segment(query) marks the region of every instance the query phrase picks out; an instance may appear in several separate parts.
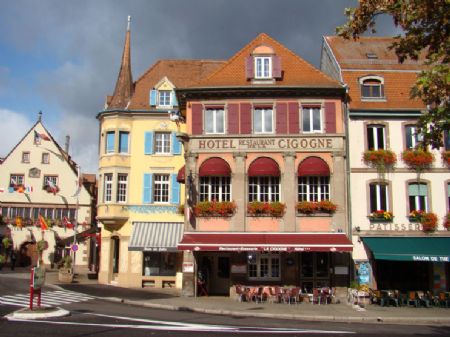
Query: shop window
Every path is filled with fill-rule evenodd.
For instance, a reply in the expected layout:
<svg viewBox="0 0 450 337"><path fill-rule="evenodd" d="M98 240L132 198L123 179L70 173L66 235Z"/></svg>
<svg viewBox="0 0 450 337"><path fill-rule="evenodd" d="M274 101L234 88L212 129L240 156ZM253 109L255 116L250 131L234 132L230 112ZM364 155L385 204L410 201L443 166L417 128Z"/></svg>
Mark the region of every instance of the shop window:
<svg viewBox="0 0 450 337"><path fill-rule="evenodd" d="M375 212L379 210L389 211L389 204L388 185L379 183L373 183L369 185L370 205L370 213Z"/></svg>
<svg viewBox="0 0 450 337"><path fill-rule="evenodd" d="M154 190L153 201L156 203L168 203L169 201L169 175L159 174L155 174L154 177Z"/></svg>
<svg viewBox="0 0 450 337"><path fill-rule="evenodd" d="M144 252L143 255L144 262L143 265L143 276L176 276L176 263L177 255L176 253L156 252Z"/></svg>
<svg viewBox="0 0 450 337"><path fill-rule="evenodd" d="M30 163L30 152L22 152L22 163Z"/></svg>
<svg viewBox="0 0 450 337"><path fill-rule="evenodd" d="M368 150L382 150L386 149L386 142L385 127L382 125L368 125L367 128L367 132Z"/></svg>
<svg viewBox="0 0 450 337"><path fill-rule="evenodd" d="M42 164L50 164L50 154L46 152L42 153Z"/></svg>
<svg viewBox="0 0 450 337"><path fill-rule="evenodd" d="M365 77L360 79L361 93L361 98L364 99L383 99L384 97L384 82L383 78L376 76L372 76L370 77Z"/></svg>
<svg viewBox="0 0 450 337"><path fill-rule="evenodd" d="M303 107L302 110L302 131L306 133L318 133L323 132L322 121L322 115L321 108L319 107Z"/></svg>
<svg viewBox="0 0 450 337"><path fill-rule="evenodd" d="M261 253L251 252L247 254L248 271L248 275L249 279L258 280L280 280L280 257L278 254L266 253Z"/></svg>
<svg viewBox="0 0 450 337"><path fill-rule="evenodd" d="M224 110L223 108L211 109L213 108L207 108L205 111L205 133L210 134L222 134L225 132L224 125L225 125Z"/></svg>
<svg viewBox="0 0 450 337"><path fill-rule="evenodd" d="M106 173L108 174L104 174L104 202L107 203L112 201L112 193L113 175L110 173Z"/></svg>
<svg viewBox="0 0 450 337"><path fill-rule="evenodd" d="M424 211L428 211L429 202L428 197L428 187L426 183L410 183L408 186L409 208L410 212L419 210Z"/></svg>
<svg viewBox="0 0 450 337"><path fill-rule="evenodd" d="M170 154L171 152L171 145L170 141L171 137L171 133L169 132L155 132L155 147L154 152L157 154Z"/></svg>
<svg viewBox="0 0 450 337"><path fill-rule="evenodd" d="M330 180L328 176L299 176L298 179L298 201L306 201L315 202L323 200L330 200Z"/></svg>
<svg viewBox="0 0 450 337"><path fill-rule="evenodd" d="M271 202L280 201L280 178L273 176L257 176L255 177L249 177L249 202L259 201L262 202Z"/></svg>
<svg viewBox="0 0 450 337"><path fill-rule="evenodd" d="M264 108L255 108L253 114L253 127L254 133L273 133L273 111L272 109Z"/></svg>
<svg viewBox="0 0 450 337"><path fill-rule="evenodd" d="M127 174L118 174L117 179L117 202L120 203L125 203L126 201L127 192L128 176Z"/></svg>
<svg viewBox="0 0 450 337"><path fill-rule="evenodd" d="M119 152L122 153L129 153L129 132L125 131L119 131Z"/></svg>
<svg viewBox="0 0 450 337"><path fill-rule="evenodd" d="M417 147L417 146L423 138L418 132L418 130L416 126L408 125L406 126L405 127L405 148L408 149L413 149Z"/></svg>
<svg viewBox="0 0 450 337"><path fill-rule="evenodd" d="M200 201L218 201L218 202L231 200L231 177L222 177L206 176L204 177L200 177Z"/></svg>
<svg viewBox="0 0 450 337"><path fill-rule="evenodd" d="M106 132L105 151L105 153L114 153L115 134L115 132L113 131L110 131Z"/></svg>

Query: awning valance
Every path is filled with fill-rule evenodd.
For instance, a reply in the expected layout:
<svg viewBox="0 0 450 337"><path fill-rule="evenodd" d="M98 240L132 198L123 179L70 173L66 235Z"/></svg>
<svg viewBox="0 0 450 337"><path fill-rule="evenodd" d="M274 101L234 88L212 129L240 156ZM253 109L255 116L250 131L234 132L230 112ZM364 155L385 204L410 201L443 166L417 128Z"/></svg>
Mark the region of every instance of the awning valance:
<svg viewBox="0 0 450 337"><path fill-rule="evenodd" d="M186 232L178 246L178 250L205 251L274 251L303 252L314 251L329 252L342 251L351 252L353 245L344 233L276 233L245 232L237 233L211 232Z"/></svg>
<svg viewBox="0 0 450 337"><path fill-rule="evenodd" d="M301 162L298 168L298 176L330 176L330 172L329 167L325 161L317 157L309 157Z"/></svg>
<svg viewBox="0 0 450 337"><path fill-rule="evenodd" d="M185 182L185 165L183 165L183 167L178 171L177 178L177 182L182 183L184 184Z"/></svg>
<svg viewBox="0 0 450 337"><path fill-rule="evenodd" d="M257 176L280 176L280 170L278 165L273 159L265 157L261 157L252 162L248 170L248 176L254 177Z"/></svg>
<svg viewBox="0 0 450 337"><path fill-rule="evenodd" d="M218 158L214 157L216 158L211 158L202 163L199 170L199 175L202 176L230 176L231 172L231 171L230 167L226 161L221 158Z"/></svg>
<svg viewBox="0 0 450 337"><path fill-rule="evenodd" d="M363 241L372 252L375 259L401 261L419 261L442 262L450 262L450 237L362 237Z"/></svg>
<svg viewBox="0 0 450 337"><path fill-rule="evenodd" d="M177 246L183 235L183 223L161 222L133 222L133 226L131 238L128 249L130 251L177 251Z"/></svg>

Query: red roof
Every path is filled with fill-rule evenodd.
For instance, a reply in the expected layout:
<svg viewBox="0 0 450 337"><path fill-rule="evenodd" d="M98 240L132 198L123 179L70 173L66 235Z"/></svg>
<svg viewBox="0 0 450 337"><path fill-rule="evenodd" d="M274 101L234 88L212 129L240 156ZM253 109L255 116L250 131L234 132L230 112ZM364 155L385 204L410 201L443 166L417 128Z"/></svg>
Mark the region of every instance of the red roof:
<svg viewBox="0 0 450 337"><path fill-rule="evenodd" d="M205 251L300 251L320 251L325 252L344 251L351 252L353 246L351 242L344 233L293 233L289 232L279 233L267 233L251 232L235 233L213 232L185 232L181 241L178 245L178 250Z"/></svg>

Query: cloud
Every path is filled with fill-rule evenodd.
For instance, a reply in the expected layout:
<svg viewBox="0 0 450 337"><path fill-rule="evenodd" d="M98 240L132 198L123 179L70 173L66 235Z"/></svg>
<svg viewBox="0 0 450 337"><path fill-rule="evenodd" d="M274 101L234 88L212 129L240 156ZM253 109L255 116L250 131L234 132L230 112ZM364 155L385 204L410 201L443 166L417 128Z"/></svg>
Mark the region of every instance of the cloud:
<svg viewBox="0 0 450 337"><path fill-rule="evenodd" d="M0 121L2 121L0 124L0 157L5 157L18 143L24 136L26 132L30 129L34 122L31 121L22 113L0 108Z"/></svg>

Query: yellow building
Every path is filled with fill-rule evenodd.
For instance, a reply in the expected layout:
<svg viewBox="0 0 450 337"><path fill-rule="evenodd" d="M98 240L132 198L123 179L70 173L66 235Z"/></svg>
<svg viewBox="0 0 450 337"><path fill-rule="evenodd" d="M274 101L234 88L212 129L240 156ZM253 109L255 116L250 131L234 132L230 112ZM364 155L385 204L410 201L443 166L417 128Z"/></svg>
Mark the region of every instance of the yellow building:
<svg viewBox="0 0 450 337"><path fill-rule="evenodd" d="M113 96L107 96L105 107L97 116L100 126L98 220L102 230L102 238L99 282L105 284L114 284L126 287L139 287L150 286L154 287L175 286L181 289L182 275L182 253L177 251L177 245L182 236L184 217L179 211L179 205L184 203L184 186L178 181L183 172L184 162L182 144L176 139L176 132L185 130L178 127L178 105L173 88L185 86L207 74L221 63L216 61L168 60L159 61L146 71L137 81L133 82L132 78L130 56L130 30L128 26L119 74Z"/></svg>

